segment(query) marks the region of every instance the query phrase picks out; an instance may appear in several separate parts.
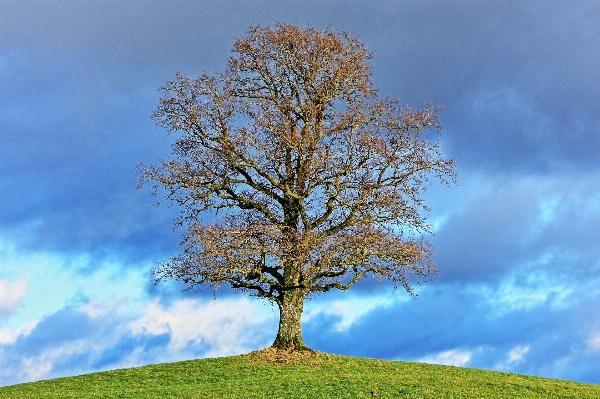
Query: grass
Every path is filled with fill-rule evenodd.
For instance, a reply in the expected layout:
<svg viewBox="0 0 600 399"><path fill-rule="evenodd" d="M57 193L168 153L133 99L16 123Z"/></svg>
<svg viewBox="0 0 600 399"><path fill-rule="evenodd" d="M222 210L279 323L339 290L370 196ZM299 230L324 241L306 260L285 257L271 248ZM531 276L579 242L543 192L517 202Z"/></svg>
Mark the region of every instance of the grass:
<svg viewBox="0 0 600 399"><path fill-rule="evenodd" d="M0 398L20 399L31 398L200 398L205 399L252 398L285 399L308 398L441 398L600 398L600 385L588 384L472 369L414 363L337 356L320 353L304 354L282 352L269 349L246 355L163 364L62 378L0 388Z"/></svg>

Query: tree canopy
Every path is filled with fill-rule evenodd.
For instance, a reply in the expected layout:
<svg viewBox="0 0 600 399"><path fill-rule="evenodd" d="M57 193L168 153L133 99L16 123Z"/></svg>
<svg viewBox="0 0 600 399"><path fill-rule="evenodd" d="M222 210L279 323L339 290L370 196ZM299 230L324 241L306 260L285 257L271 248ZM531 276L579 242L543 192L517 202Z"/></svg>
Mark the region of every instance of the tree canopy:
<svg viewBox="0 0 600 399"><path fill-rule="evenodd" d="M358 37L328 28L321 30L282 23L271 27L252 26L244 37L236 39L225 68L212 74L206 72L195 78L179 73L162 87L162 96L153 116L157 125L179 135L173 146L173 158L139 168L140 185L151 184L155 193L164 189L165 198L180 205L182 213L177 222L183 229L182 252L154 268L155 280L176 279L189 287L228 284L237 289L276 303L280 310L279 330L274 347L305 349L301 329L303 302L309 295L336 289L345 290L365 276L388 280L414 294L413 286L435 275L431 246L425 237L430 231L423 195L432 177L447 185L456 179L455 159L445 157L437 137L441 130L437 108L414 109L401 105L399 100L382 98L372 84L371 54Z"/></svg>

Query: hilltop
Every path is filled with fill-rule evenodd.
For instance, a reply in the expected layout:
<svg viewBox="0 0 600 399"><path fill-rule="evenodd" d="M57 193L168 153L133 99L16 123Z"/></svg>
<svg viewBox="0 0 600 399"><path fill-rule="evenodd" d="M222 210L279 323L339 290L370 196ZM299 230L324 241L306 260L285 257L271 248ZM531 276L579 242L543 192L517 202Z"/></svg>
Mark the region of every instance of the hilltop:
<svg viewBox="0 0 600 399"><path fill-rule="evenodd" d="M200 399L267 398L271 399L322 398L517 398L600 398L600 385L581 383L482 370L396 361L391 361L330 355L318 352L286 352L268 349L244 355L196 360L95 373L74 377L55 379L0 388L0 398L20 399L27 398L194 398Z"/></svg>

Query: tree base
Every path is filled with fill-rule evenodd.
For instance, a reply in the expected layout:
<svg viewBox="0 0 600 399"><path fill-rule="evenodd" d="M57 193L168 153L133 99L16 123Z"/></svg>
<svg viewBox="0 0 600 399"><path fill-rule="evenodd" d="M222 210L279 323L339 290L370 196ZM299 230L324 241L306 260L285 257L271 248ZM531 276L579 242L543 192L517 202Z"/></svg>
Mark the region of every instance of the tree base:
<svg viewBox="0 0 600 399"><path fill-rule="evenodd" d="M270 348L276 349L276 350L292 352L295 351L300 351L315 352L303 343L294 345L293 346L280 344L276 341L277 342L274 342Z"/></svg>
<svg viewBox="0 0 600 399"><path fill-rule="evenodd" d="M284 342L278 337L275 341L271 346L271 348L284 351L314 351L305 344L301 338L294 340L291 342Z"/></svg>
<svg viewBox="0 0 600 399"><path fill-rule="evenodd" d="M300 351L292 349L278 349L271 346L267 348L255 351L243 356L248 356L259 361L280 364L312 364L332 355L308 349Z"/></svg>

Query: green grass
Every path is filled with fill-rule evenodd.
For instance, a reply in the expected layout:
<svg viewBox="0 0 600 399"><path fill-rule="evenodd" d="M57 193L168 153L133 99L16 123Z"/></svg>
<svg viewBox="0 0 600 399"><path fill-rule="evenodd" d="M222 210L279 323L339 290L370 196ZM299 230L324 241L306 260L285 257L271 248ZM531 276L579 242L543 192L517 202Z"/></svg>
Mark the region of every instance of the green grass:
<svg viewBox="0 0 600 399"><path fill-rule="evenodd" d="M257 353L249 355L189 361L90 374L81 376L49 380L0 388L0 398L203 398L267 398L271 399L320 398L567 398L600 398L600 385L588 384L480 370L394 361L389 361L318 354L310 358L286 357L274 358Z"/></svg>

